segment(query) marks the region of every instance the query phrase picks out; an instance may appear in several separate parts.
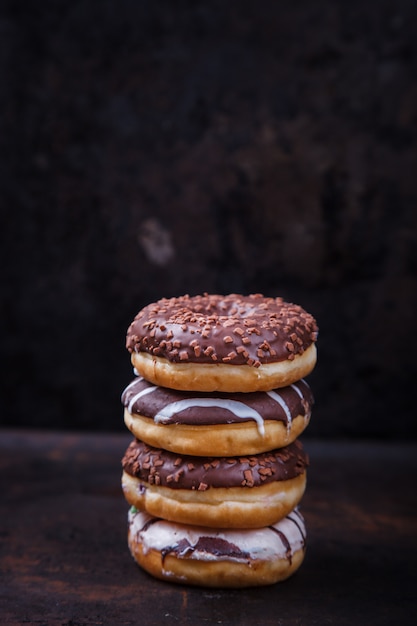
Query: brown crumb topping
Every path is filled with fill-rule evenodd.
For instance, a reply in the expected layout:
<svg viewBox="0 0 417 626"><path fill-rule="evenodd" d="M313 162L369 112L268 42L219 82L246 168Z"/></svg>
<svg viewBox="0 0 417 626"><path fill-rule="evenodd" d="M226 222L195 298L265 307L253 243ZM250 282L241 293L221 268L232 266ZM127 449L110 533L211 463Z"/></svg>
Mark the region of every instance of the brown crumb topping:
<svg viewBox="0 0 417 626"><path fill-rule="evenodd" d="M283 448L247 457L204 457L180 456L164 450L153 448L138 440L134 440L128 447L122 460L122 466L125 472L151 485L169 486L174 489L206 490L213 487L241 487L250 488L258 486L266 482L287 480L303 473L308 465L308 457L301 444L297 441Z"/></svg>
<svg viewBox="0 0 417 626"><path fill-rule="evenodd" d="M233 294L225 296L204 294L199 296L183 296L178 298L162 299L145 307L138 313L127 331L126 346L130 352L144 352L176 362L226 363L256 367L266 363L293 359L304 352L317 339L318 329L315 319L298 305L286 302L281 298L271 298L256 294L245 296Z"/></svg>

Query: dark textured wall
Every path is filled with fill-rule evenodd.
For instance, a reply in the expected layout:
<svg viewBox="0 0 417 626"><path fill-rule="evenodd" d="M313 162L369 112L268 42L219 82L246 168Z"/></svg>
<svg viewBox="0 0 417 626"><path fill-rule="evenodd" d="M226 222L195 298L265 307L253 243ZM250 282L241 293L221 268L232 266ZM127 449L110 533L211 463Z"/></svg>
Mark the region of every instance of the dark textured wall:
<svg viewBox="0 0 417 626"><path fill-rule="evenodd" d="M158 297L203 292L262 292L300 303L317 317L320 327L318 367L309 379L317 399L309 436L407 437L414 431L414 388L416 377L417 172L416 149L417 110L416 3L412 0L262 2L90 0L28 2L14 0L0 4L0 90L1 228L2 424L23 426L123 430L120 392L132 377L124 340L126 328L137 310Z"/></svg>

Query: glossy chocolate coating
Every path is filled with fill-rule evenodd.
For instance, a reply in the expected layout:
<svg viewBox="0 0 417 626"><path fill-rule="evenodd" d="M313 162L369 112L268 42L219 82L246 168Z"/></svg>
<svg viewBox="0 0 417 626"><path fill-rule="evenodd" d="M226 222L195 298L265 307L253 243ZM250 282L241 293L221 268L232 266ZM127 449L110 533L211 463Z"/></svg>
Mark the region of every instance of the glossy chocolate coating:
<svg viewBox="0 0 417 626"><path fill-rule="evenodd" d="M137 377L123 391L121 401L131 414L137 414L152 419L157 423L170 424L208 425L239 423L254 420L260 425L266 420L282 421L285 425L290 426L293 419L299 415L304 416L306 420L310 418L314 398L308 385L303 379L286 387L267 392L237 393L210 393L179 391L154 385L141 377Z"/></svg>
<svg viewBox="0 0 417 626"><path fill-rule="evenodd" d="M318 328L315 319L298 305L285 302L280 298L266 298L259 294L244 296L233 294L225 296L208 294L201 296L183 296L178 298L162 299L143 308L137 315L127 331L126 346L129 351L144 352L176 362L209 363L229 363L233 365L248 365L257 367L262 364L294 359L296 355L301 354L317 339Z"/></svg>
<svg viewBox="0 0 417 626"><path fill-rule="evenodd" d="M153 448L136 439L128 447L122 461L123 470L130 475L148 483L178 489L205 490L210 488L255 487L266 483L291 479L303 473L308 465L308 457L303 448L301 443L297 440L288 446L268 452L242 457L200 457L184 455L180 455L160 449Z"/></svg>

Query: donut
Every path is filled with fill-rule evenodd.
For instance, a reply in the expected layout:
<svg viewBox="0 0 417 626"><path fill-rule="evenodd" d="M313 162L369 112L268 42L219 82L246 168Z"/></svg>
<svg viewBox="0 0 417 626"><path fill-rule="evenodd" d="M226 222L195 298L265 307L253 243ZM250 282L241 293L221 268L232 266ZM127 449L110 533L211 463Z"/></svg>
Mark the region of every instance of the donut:
<svg viewBox="0 0 417 626"><path fill-rule="evenodd" d="M286 386L308 375L316 364L316 342L318 331L315 319L301 307L278 298L265 297L260 294L245 296L235 294L225 295L205 295L191 296L187 295L171 299L164 298L146 306L137 314L127 331L126 346L131 355L132 364L141 375L154 384L180 390L238 392L264 391Z"/></svg>
<svg viewBox="0 0 417 626"><path fill-rule="evenodd" d="M306 532L304 520L297 508L278 523L263 528L250 530L212 529L190 525L178 524L157 518L136 510L133 506L128 513L128 546L135 562L154 577L176 583L210 587L223 587L238 588L273 584L286 579L296 571L303 561L306 547Z"/></svg>
<svg viewBox="0 0 417 626"><path fill-rule="evenodd" d="M154 448L135 438L129 445L122 460L122 489L128 503L151 515L175 522L211 527L232 528L255 528L275 523L284 517L301 501L306 485L306 470L309 458L298 440L286 447L263 453L241 457L203 457L188 455L179 455L162 449Z"/></svg>
<svg viewBox="0 0 417 626"><path fill-rule="evenodd" d="M285 446L295 440L308 425L314 400L309 386L303 379L288 386L265 392L237 393L228 394L181 391L155 385L138 376L123 391L121 399L124 406L124 418L127 428L139 439L151 445L182 454L189 454L205 456L231 456L253 454Z"/></svg>

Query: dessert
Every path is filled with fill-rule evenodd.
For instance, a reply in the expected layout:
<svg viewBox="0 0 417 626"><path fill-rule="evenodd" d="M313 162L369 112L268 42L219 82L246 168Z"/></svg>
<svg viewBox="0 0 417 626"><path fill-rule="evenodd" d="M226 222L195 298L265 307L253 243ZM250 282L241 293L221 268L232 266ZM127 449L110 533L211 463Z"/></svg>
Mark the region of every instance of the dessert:
<svg viewBox="0 0 417 626"><path fill-rule="evenodd" d="M210 527L237 528L252 528L265 526L277 522L295 508L302 498L306 484L307 455L298 440L283 448L245 457L209 457L183 456L161 449L153 448L138 440L133 440L127 449L122 461L123 472L122 479L123 492L129 504L154 516L177 522Z"/></svg>
<svg viewBox="0 0 417 626"><path fill-rule="evenodd" d="M177 389L199 391L247 392L267 390L288 385L309 374L316 364L316 352L317 326L314 318L298 305L284 302L282 298L267 298L259 294L243 296L233 294L226 296L205 294L201 296L162 299L143 308L136 316L127 331L126 346L130 353L132 362L139 374L154 384Z"/></svg>
<svg viewBox="0 0 417 626"><path fill-rule="evenodd" d="M315 319L300 306L263 295L204 295L160 299L140 310L128 328L125 342L136 376L122 392L125 424L134 437L122 458L122 490L130 508L128 515L128 545L135 562L151 575L171 582L212 587L246 587L272 584L290 577L302 564L306 546L306 528L298 507L305 491L308 457L298 438L309 424L314 400L310 387L304 379L315 367L318 329Z"/></svg>
<svg viewBox="0 0 417 626"><path fill-rule="evenodd" d="M209 529L196 526L177 524L153 517L132 508L128 515L128 545L134 559L144 569L155 577L177 583L196 585L208 587L241 587L269 585L286 579L298 569L304 558L306 543L306 531L303 518L296 508L290 514L278 523L264 528L252 530Z"/></svg>
<svg viewBox="0 0 417 626"><path fill-rule="evenodd" d="M135 437L149 444L182 454L226 456L253 454L285 446L295 440L308 425L314 400L309 386L303 379L285 387L263 392L226 394L180 391L154 385L139 376L128 385L122 394L125 424Z"/></svg>

